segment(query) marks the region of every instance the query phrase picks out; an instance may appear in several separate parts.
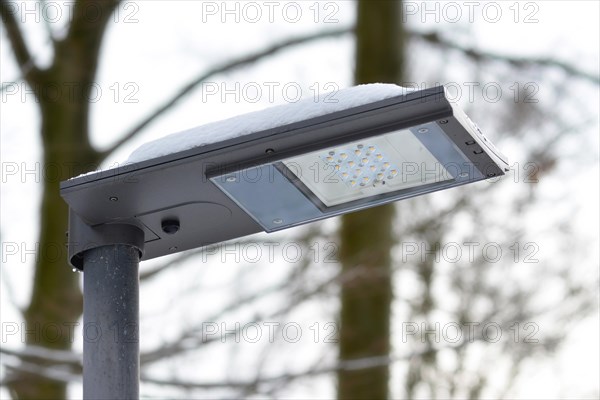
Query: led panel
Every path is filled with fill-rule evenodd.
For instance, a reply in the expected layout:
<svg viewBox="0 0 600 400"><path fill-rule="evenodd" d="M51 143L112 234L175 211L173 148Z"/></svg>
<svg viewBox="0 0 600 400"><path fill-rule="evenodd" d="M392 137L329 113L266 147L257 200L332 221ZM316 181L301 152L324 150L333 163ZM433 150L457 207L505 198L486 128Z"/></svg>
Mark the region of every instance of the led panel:
<svg viewBox="0 0 600 400"><path fill-rule="evenodd" d="M410 130L404 129L364 140L357 141L333 148L321 150L285 160L282 163L327 207L379 194L454 179L441 163ZM421 136L429 133L428 128L422 128Z"/></svg>

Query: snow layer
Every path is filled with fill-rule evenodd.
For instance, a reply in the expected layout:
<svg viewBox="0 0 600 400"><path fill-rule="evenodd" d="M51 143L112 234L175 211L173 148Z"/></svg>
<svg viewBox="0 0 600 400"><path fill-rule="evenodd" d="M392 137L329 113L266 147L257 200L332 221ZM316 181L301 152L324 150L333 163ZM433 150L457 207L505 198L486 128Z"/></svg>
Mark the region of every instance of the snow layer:
<svg viewBox="0 0 600 400"><path fill-rule="evenodd" d="M405 88L391 84L368 84L351 87L332 93L326 93L316 99L312 97L306 98L294 103L271 107L266 109L237 116L168 135L164 137L144 144L131 153L126 163L134 163L226 140L328 114L407 93L415 89Z"/></svg>

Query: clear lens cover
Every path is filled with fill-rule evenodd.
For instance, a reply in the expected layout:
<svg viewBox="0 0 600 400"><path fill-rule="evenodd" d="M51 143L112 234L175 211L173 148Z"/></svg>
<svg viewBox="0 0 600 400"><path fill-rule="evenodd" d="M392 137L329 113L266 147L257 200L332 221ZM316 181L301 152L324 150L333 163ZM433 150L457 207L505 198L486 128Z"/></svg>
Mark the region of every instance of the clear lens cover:
<svg viewBox="0 0 600 400"><path fill-rule="evenodd" d="M259 223L268 233L312 221L455 186L484 178L435 121L406 129L391 131L365 139L296 156L279 161L211 177L211 181Z"/></svg>
<svg viewBox="0 0 600 400"><path fill-rule="evenodd" d="M353 142L339 147L318 151L284 160L283 164L328 208L336 205L374 195L454 179L442 164L415 136L410 130L399 130L365 140Z"/></svg>

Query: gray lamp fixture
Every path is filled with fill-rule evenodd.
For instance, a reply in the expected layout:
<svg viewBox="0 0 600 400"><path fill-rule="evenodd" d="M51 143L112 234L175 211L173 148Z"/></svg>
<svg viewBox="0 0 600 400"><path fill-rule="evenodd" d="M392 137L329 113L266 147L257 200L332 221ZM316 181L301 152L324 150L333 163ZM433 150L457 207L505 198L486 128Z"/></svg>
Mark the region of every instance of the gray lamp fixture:
<svg viewBox="0 0 600 400"><path fill-rule="evenodd" d="M144 232L142 260L224 241L262 231L271 232L349 212L502 175L508 167L506 159L459 108L447 100L443 86L416 91L309 119L158 157L61 182L61 194L71 209L71 232L70 261L74 267L82 269L82 254L90 244L103 241L95 235L89 241L84 233L89 229L99 231L114 223L133 225Z"/></svg>
<svg viewBox="0 0 600 400"><path fill-rule="evenodd" d="M223 124L214 124L207 130L226 139L169 149L168 141L157 141L148 148L165 148L158 156L138 155L131 164L78 177L61 183L61 194L70 207L69 261L76 268L84 271L84 302L102 302L110 314L111 306L105 300L106 294L88 292L88 273L95 282L103 279L104 272L87 271L102 255L95 250L113 251L118 248L133 249L143 260L224 241L262 231L271 232L370 207L503 175L508 169L507 160L459 108L448 101L444 88L440 86L424 90L398 92L399 94L344 104L345 96L328 112L306 112L307 103L284 105L293 118L239 135L227 134L244 126L244 115ZM97 354L121 354L130 350L127 366L135 363L137 352L109 343L101 344L84 342L84 396L116 398L137 395L120 388L108 392L105 387L128 387L114 383L124 379L135 380L130 370L102 378L91 378L92 370L103 373L110 368L110 361L98 364ZM136 266L126 271L130 288L137 283L137 257L118 253L104 266L108 268L126 258ZM267 119L284 108L251 115L247 120ZM364 93L357 87L348 89L354 96ZM194 130L180 136L183 142L193 136ZM367 91L372 95L376 85ZM311 105L313 111L321 105Z"/></svg>

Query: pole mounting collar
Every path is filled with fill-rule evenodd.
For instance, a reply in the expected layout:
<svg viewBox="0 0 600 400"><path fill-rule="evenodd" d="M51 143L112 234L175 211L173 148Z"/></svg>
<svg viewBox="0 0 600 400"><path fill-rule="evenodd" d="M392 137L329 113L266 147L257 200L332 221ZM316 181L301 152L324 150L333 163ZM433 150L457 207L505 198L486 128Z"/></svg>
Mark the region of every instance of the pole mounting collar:
<svg viewBox="0 0 600 400"><path fill-rule="evenodd" d="M95 226L91 226L70 209L69 214L68 255L69 262L73 267L83 271L83 254L88 250L102 246L122 244L131 246L137 249L141 258L143 254L145 237L142 229L134 224L122 222L114 223L102 224Z"/></svg>

